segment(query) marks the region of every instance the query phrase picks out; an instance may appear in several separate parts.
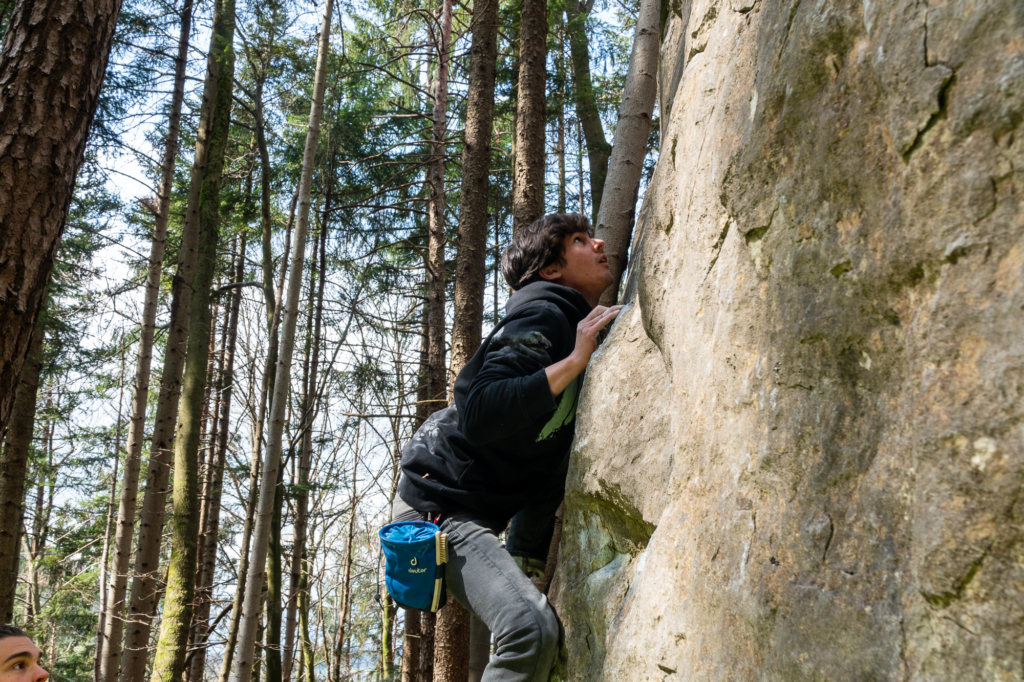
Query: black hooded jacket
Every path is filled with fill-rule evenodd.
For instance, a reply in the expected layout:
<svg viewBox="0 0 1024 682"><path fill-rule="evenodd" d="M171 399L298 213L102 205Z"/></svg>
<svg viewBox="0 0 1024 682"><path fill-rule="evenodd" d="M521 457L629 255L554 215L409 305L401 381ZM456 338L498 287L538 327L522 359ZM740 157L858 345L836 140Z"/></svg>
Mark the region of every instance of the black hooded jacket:
<svg viewBox="0 0 1024 682"><path fill-rule="evenodd" d="M455 379L453 404L428 418L404 449L401 464L403 473L397 493L414 509L433 513L470 509L501 523L510 518L556 476L565 476L574 430L577 397L582 375L573 381L559 397L552 396L545 368L567 357L575 347L577 325L592 309L578 291L544 280L527 285L509 297L506 314Z"/></svg>

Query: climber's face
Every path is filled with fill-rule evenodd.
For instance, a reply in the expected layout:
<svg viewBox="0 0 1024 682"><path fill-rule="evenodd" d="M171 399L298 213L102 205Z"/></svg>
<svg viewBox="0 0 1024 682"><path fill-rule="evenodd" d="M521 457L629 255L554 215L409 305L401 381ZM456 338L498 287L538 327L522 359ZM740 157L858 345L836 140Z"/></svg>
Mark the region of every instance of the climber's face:
<svg viewBox="0 0 1024 682"><path fill-rule="evenodd" d="M612 282L613 277L610 272L607 257L604 252L604 241L593 237L584 230L567 236L563 241L563 263L550 265L540 272L543 278L572 288L580 292L592 306L596 305L602 293Z"/></svg>
<svg viewBox="0 0 1024 682"><path fill-rule="evenodd" d="M0 639L0 682L45 682L49 676L48 672L40 666L40 651L28 637L11 636Z"/></svg>

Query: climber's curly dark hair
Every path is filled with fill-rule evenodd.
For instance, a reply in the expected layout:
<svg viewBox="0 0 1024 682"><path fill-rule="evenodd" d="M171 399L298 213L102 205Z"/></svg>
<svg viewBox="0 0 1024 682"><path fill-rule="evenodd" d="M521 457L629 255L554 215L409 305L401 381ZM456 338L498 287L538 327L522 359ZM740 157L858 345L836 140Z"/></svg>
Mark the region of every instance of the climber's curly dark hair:
<svg viewBox="0 0 1024 682"><path fill-rule="evenodd" d="M541 280L540 271L552 264L564 265L564 248L563 244L565 237L578 232L586 232L593 237L593 229L588 219L584 215L573 214L549 214L537 220L515 235L503 254L501 263L502 273L506 281L513 290L518 290L530 283Z"/></svg>
<svg viewBox="0 0 1024 682"><path fill-rule="evenodd" d="M12 625L6 624L0 626L0 640L12 637L22 637L31 638L28 634L22 630Z"/></svg>

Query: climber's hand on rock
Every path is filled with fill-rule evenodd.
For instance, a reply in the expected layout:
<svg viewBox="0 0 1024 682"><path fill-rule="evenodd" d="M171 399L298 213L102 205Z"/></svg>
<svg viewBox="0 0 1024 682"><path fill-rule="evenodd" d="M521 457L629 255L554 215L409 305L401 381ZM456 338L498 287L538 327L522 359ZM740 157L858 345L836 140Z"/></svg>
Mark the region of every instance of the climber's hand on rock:
<svg viewBox="0 0 1024 682"><path fill-rule="evenodd" d="M575 356L581 372L587 365L598 344L598 333L615 318L623 306L619 305L608 307L598 305L594 308L589 315L578 324L576 342L574 350L570 357Z"/></svg>
<svg viewBox="0 0 1024 682"><path fill-rule="evenodd" d="M565 359L546 368L546 373L553 396L559 395L586 367L598 344L598 333L615 318L623 306L617 305L611 307L599 306L595 307L588 316L578 324L576 342L573 352Z"/></svg>

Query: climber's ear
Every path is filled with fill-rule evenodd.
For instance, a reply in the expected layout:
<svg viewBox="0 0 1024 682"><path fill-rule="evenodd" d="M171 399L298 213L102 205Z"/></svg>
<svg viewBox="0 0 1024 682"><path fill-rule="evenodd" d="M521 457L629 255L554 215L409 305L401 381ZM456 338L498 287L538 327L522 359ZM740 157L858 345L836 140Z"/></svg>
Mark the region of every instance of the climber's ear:
<svg viewBox="0 0 1024 682"><path fill-rule="evenodd" d="M559 279L562 277L561 266L557 264L551 264L540 271L539 273L542 278L549 281L554 281Z"/></svg>

